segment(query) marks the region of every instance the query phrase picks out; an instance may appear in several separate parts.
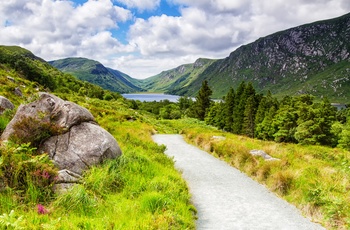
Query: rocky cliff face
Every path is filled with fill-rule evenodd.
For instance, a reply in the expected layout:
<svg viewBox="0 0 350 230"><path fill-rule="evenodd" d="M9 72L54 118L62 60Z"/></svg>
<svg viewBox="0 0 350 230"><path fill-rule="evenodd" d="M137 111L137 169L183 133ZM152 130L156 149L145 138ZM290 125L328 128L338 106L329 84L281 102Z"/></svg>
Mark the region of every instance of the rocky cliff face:
<svg viewBox="0 0 350 230"><path fill-rule="evenodd" d="M231 69L233 76L240 75L242 70L249 69L252 73L252 77L261 84L268 80L275 84L280 78L289 77L296 77L300 80L307 79L309 74L313 74L326 69L329 66L342 61L349 61L350 45L350 16L347 15L336 20L325 21L301 26L274 34L260 39L255 42L240 48L231 54L226 61L228 62L227 68Z"/></svg>

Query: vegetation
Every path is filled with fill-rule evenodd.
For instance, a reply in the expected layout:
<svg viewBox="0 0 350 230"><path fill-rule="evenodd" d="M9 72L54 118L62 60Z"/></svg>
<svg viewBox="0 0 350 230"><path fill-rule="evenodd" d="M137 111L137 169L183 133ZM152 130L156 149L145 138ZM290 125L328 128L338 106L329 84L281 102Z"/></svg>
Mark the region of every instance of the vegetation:
<svg viewBox="0 0 350 230"><path fill-rule="evenodd" d="M8 98L17 106L21 103L30 102L37 91L50 91L63 99L72 101L85 107L91 111L100 125L111 133L117 140L123 152L122 156L115 160L110 160L99 166L94 167L87 171L80 184L76 185L66 193L56 194L52 192L57 170L49 159L47 155L38 154L32 143L2 143L0 151L0 229L194 229L195 209L191 204L189 192L186 184L174 167L174 162L164 154L165 147L156 145L150 137L155 131L157 123L153 116L137 112L129 107L129 103L118 94L110 92L89 83L79 81L70 75L62 73L48 65L27 51L18 47L0 47L0 81L2 85L0 89L0 94ZM15 112L7 111L0 116L1 133ZM21 89L22 96L13 93L16 88ZM24 60L20 65L16 65L18 59ZM35 80L31 77L33 73L37 74Z"/></svg>

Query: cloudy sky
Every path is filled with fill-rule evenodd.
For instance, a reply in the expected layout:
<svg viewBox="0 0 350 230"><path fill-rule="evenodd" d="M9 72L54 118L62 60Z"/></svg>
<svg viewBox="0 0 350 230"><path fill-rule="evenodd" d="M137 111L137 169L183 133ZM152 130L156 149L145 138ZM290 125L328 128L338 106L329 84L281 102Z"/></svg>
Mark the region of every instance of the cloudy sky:
<svg viewBox="0 0 350 230"><path fill-rule="evenodd" d="M193 63L198 57L215 58L223 58L240 46L277 31L316 21L340 16L350 12L350 0L295 0L291 1L283 0L6 0L0 2L0 45L18 45L30 50L36 55L47 60L54 60L69 57L84 57L96 60L107 66L121 71L135 78L146 78L186 63Z"/></svg>

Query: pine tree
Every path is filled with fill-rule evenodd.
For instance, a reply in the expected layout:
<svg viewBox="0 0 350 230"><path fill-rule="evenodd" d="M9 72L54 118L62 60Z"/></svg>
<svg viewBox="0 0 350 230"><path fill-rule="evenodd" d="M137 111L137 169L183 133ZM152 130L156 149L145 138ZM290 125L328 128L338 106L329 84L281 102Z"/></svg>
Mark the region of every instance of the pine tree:
<svg viewBox="0 0 350 230"><path fill-rule="evenodd" d="M242 130L244 134L250 137L254 138L255 128L255 116L257 108L255 95L251 95L247 100L244 112L244 117Z"/></svg>
<svg viewBox="0 0 350 230"><path fill-rule="evenodd" d="M235 103L235 93L233 88L230 88L229 92L227 94L224 99L225 103L224 102L225 109L224 111L225 123L224 127L225 131L232 132L233 118L234 120L233 115Z"/></svg>
<svg viewBox="0 0 350 230"><path fill-rule="evenodd" d="M196 95L196 100L194 106L196 117L201 120L204 120L206 114L210 106L211 102L210 96L212 95L212 90L209 88L208 83L206 80L202 82L202 84L201 88L199 91L197 97Z"/></svg>
<svg viewBox="0 0 350 230"><path fill-rule="evenodd" d="M244 100L244 94L246 86L245 82L243 81L238 87L236 91L234 103L233 118L232 128L232 132L236 134L241 134L241 130L243 121L244 113L245 102L241 102Z"/></svg>

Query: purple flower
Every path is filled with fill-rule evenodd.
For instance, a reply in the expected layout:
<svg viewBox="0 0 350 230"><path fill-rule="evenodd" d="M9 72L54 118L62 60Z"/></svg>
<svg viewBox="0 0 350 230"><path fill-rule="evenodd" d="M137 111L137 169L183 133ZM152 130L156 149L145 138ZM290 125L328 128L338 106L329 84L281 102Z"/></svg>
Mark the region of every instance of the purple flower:
<svg viewBox="0 0 350 230"><path fill-rule="evenodd" d="M38 214L47 214L48 212L48 211L43 205L39 204L37 206L37 210Z"/></svg>
<svg viewBox="0 0 350 230"><path fill-rule="evenodd" d="M50 177L50 175L45 169L42 174L42 177L46 179L49 179Z"/></svg>

